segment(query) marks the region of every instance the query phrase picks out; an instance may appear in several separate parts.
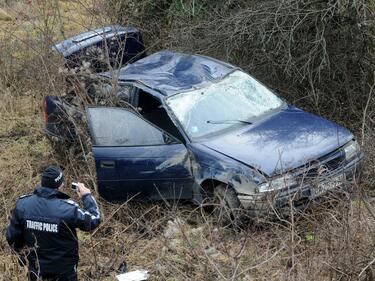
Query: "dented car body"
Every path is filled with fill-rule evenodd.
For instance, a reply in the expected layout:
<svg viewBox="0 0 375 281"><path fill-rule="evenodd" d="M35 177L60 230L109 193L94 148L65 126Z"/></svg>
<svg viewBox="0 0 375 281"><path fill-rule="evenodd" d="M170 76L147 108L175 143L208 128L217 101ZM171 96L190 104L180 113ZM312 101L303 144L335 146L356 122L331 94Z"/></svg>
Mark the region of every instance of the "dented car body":
<svg viewBox="0 0 375 281"><path fill-rule="evenodd" d="M86 113L93 145L92 149L96 166L98 190L101 196L110 201L120 201L136 195L145 199L188 199L202 204L207 190L222 184L233 190L239 207L248 209L258 214L289 206L292 201L294 207L305 206L307 202L321 197L328 192L344 189L347 182L356 180L363 155L351 132L340 125L299 109L287 103L258 81L237 67L205 56L184 54L163 50L116 70L97 74L105 85L101 88L109 88L127 102L132 107L87 107ZM47 118L45 130L50 135L59 136L55 123ZM47 110L57 104L54 97L46 97ZM118 82L114 91L112 81L115 76Z"/></svg>

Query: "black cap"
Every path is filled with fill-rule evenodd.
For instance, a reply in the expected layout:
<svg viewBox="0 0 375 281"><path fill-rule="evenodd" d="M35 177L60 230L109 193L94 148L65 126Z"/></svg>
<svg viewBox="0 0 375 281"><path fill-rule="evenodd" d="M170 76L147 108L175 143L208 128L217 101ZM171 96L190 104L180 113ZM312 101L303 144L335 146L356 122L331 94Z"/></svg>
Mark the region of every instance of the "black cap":
<svg viewBox="0 0 375 281"><path fill-rule="evenodd" d="M56 166L48 166L44 171L41 178L41 185L44 187L54 188L58 188L63 182L64 181L64 177L62 172L60 168Z"/></svg>

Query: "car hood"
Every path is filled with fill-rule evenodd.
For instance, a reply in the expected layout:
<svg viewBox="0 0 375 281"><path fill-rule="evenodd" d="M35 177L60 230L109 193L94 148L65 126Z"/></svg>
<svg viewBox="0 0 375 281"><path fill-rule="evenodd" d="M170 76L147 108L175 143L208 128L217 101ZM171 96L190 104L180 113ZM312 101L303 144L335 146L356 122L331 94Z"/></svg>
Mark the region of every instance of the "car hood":
<svg viewBox="0 0 375 281"><path fill-rule="evenodd" d="M202 144L209 148L241 162L256 168L268 176L270 176L296 168L320 157L338 148L353 138L353 135L346 129L333 122L327 120L294 107L289 106L284 110L254 124L204 142Z"/></svg>

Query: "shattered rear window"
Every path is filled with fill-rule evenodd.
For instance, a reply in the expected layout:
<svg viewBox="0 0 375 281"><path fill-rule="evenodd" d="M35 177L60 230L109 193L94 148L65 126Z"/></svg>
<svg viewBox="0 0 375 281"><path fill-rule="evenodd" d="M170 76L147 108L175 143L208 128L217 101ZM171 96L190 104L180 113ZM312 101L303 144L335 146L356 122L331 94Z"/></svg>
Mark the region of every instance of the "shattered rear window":
<svg viewBox="0 0 375 281"><path fill-rule="evenodd" d="M235 71L222 80L205 88L178 94L167 99L167 103L184 128L187 134L192 138L200 137L220 131L232 126L244 125L245 121L249 122L256 117L260 116L271 110L279 108L285 103L263 85L249 75L241 71Z"/></svg>

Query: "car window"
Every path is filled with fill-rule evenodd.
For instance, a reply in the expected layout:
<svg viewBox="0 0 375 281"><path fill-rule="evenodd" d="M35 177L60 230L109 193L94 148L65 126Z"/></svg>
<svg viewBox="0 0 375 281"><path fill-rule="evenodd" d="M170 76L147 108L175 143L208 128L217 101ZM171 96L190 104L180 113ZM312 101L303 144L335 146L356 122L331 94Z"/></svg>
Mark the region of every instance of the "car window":
<svg viewBox="0 0 375 281"><path fill-rule="evenodd" d="M134 113L120 108L113 108L100 107L96 108L88 108L88 114L90 125L90 130L94 145L105 146L132 146L155 145L165 144L169 141L163 132L154 127Z"/></svg>
<svg viewBox="0 0 375 281"><path fill-rule="evenodd" d="M235 71L220 81L210 84L206 87L177 94L168 98L166 102L180 122L187 134L193 139L219 133L231 127L238 126L243 126L272 111L280 109L284 106L284 102L265 86L249 75L241 71Z"/></svg>
<svg viewBox="0 0 375 281"><path fill-rule="evenodd" d="M134 87L132 85L126 84L120 84L122 85L118 85L115 91L116 96L122 100L128 102L130 102L131 96L132 91Z"/></svg>
<svg viewBox="0 0 375 281"><path fill-rule="evenodd" d="M132 105L135 107L142 116L145 119L157 127L161 129L169 134L178 140L184 142L184 138L179 131L163 107L161 101L154 96L140 88L134 87L136 89L134 92Z"/></svg>

